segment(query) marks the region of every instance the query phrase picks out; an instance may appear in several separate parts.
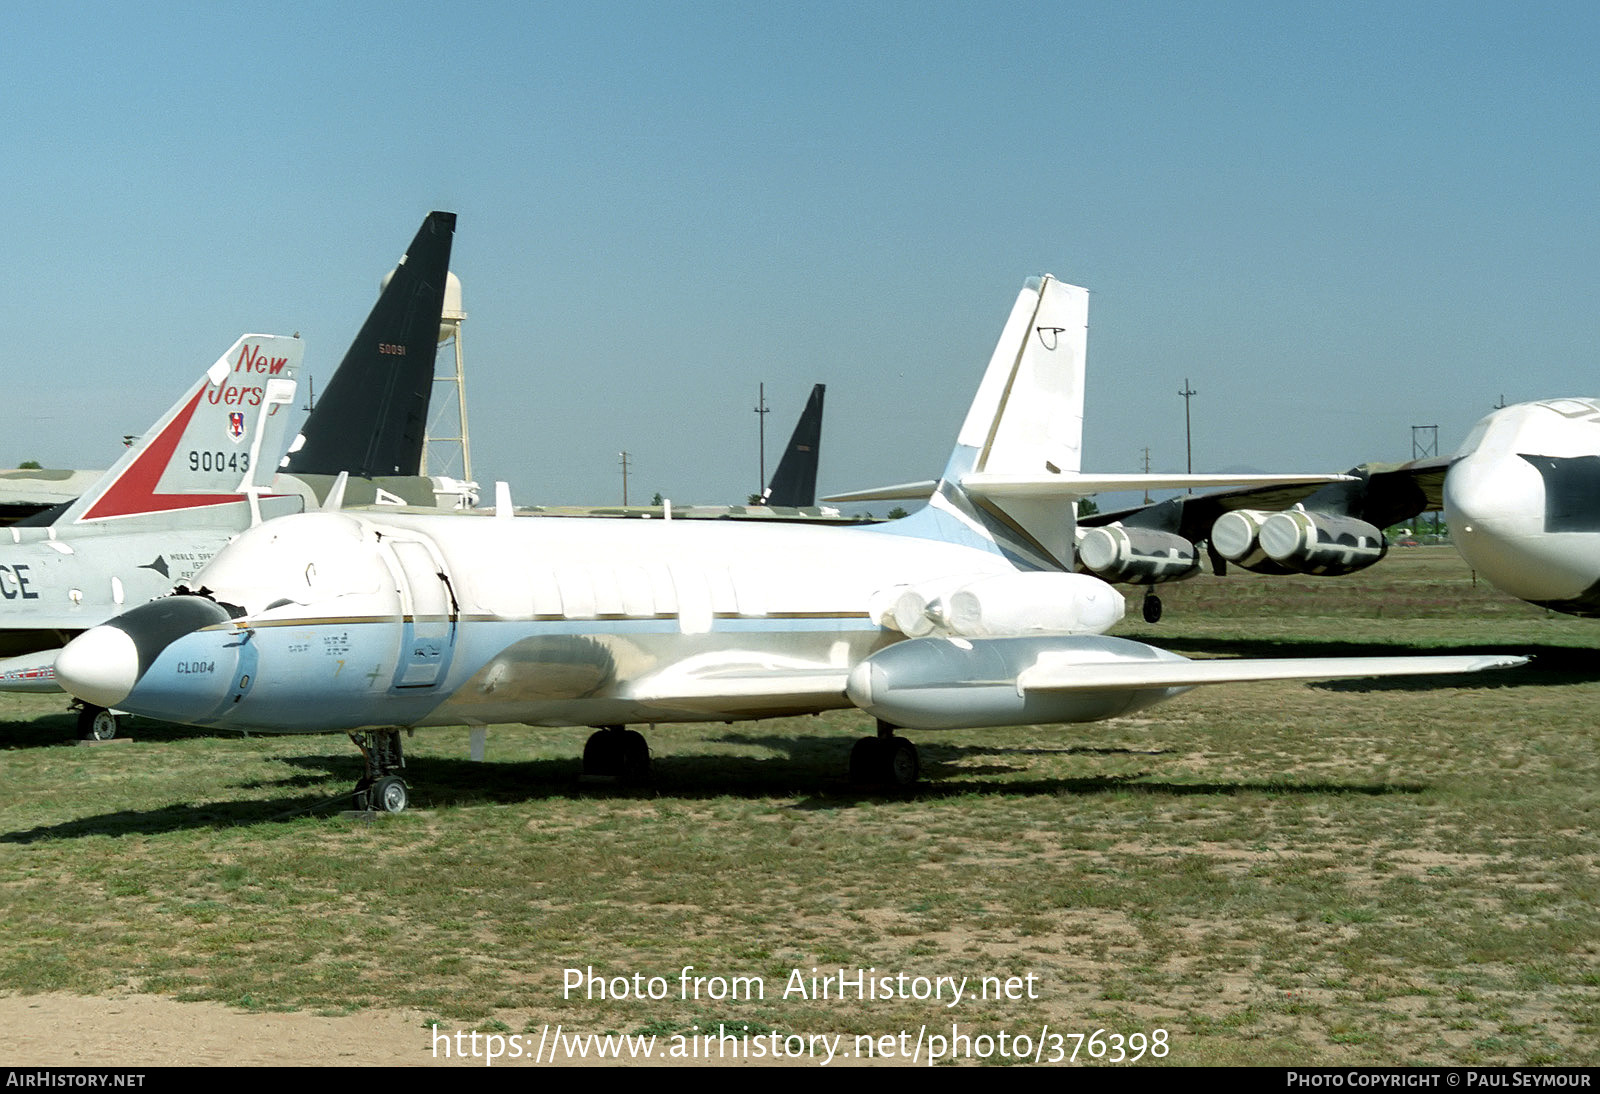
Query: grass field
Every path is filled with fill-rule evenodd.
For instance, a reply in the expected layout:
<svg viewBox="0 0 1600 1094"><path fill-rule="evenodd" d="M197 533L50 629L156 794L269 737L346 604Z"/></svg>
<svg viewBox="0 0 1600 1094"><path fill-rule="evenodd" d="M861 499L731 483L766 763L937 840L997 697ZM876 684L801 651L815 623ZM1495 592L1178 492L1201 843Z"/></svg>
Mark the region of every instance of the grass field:
<svg viewBox="0 0 1600 1094"><path fill-rule="evenodd" d="M1130 719L1092 725L912 735L923 753L925 786L905 797L854 794L843 779L849 743L870 728L857 714L722 726L660 726L650 734L657 779L648 793L578 783L578 755L587 730L491 729L487 764L469 763L465 730L423 731L407 742L413 811L369 823L336 813L360 766L345 738L245 738L133 720L130 742L77 748L61 698L0 697L0 988L23 993L140 991L261 1008L334 1012L404 1004L454 1027L678 1032L728 1023L756 1032L882 1034L911 1029L1020 1034L1167 1031L1174 1064L1600 1063L1600 660L1600 623L1551 615L1475 585L1448 547L1397 551L1374 571L1348 579L1203 578L1163 590L1168 616L1158 627L1128 622L1117 632L1190 653L1263 656L1485 649L1532 652L1534 666L1465 680L1254 685L1203 689ZM961 1002L782 998L793 970L964 977L1035 977L1037 998ZM604 977L661 976L671 989L665 1001L562 998L563 970L591 968ZM681 1000L679 970L705 977L762 977L766 999Z"/></svg>

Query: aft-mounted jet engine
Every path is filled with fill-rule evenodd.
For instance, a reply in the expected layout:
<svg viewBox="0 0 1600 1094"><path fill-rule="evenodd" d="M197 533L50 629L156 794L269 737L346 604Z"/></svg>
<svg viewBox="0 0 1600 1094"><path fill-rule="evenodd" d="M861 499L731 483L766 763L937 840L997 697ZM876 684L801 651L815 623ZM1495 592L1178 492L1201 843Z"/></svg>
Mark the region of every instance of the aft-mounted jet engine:
<svg viewBox="0 0 1600 1094"><path fill-rule="evenodd" d="M1321 512L1308 512L1298 508L1276 513L1240 509L1222 515L1212 527L1211 546L1222 557L1253 572L1278 575L1292 573L1322 576L1337 576L1355 572L1378 562L1387 552L1387 542L1379 529L1357 518Z"/></svg>
<svg viewBox="0 0 1600 1094"><path fill-rule="evenodd" d="M953 582L931 582L890 591L897 594L878 614L882 623L909 637L938 636L973 638L997 636L1099 634L1122 619L1126 606L1123 597L1106 583L1087 575L1047 572L1004 573Z"/></svg>

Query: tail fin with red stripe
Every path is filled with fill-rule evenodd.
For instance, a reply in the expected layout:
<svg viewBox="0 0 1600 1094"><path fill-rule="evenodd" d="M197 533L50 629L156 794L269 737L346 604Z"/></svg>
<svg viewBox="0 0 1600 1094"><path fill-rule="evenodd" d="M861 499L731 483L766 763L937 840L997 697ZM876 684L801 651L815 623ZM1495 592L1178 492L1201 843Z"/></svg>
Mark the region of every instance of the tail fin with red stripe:
<svg viewBox="0 0 1600 1094"><path fill-rule="evenodd" d="M183 510L186 522L250 524L250 498L269 488L286 441L288 420L304 346L296 336L243 335L90 490L73 502L54 523L58 527L104 524L122 528Z"/></svg>

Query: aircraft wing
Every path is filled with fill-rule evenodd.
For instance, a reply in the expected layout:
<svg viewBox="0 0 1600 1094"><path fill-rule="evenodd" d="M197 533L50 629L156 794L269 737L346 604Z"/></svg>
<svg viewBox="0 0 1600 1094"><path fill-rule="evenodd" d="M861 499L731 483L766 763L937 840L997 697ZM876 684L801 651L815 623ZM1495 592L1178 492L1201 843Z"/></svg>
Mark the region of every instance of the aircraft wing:
<svg viewBox="0 0 1600 1094"><path fill-rule="evenodd" d="M1025 496L1032 498L1057 498L1071 500L1104 492L1150 489L1232 486L1261 490L1304 489L1313 491L1325 485L1344 481L1348 476L1334 475L1217 475L1065 474L1048 481L976 473L964 476L960 485L969 493L987 497Z"/></svg>
<svg viewBox="0 0 1600 1094"><path fill-rule="evenodd" d="M1443 481L1452 458L1444 457L1399 464L1364 464L1352 469L1338 482L1320 484L1309 482L1248 486L1207 494L1179 497L1147 505L1080 517L1078 523L1087 528L1117 523L1173 533L1195 542L1208 539L1212 526L1223 513L1243 509L1279 511L1300 504L1307 509L1353 516L1381 529L1410 519L1421 513L1442 508Z"/></svg>
<svg viewBox="0 0 1600 1094"><path fill-rule="evenodd" d="M1466 673L1524 665L1528 657L1504 655L1467 655L1128 661L1086 661L1078 647L1050 649L1048 640L1035 643L1033 661L1014 675L1016 691L1066 693L1190 687L1211 684L1307 679L1329 679ZM644 680L628 689L628 698L638 701L721 707L751 700L762 707L825 696L844 696L850 679L846 667L767 663L713 666L709 663L699 668L680 667ZM968 682L952 679L924 681L923 686L938 689L962 686Z"/></svg>
<svg viewBox="0 0 1600 1094"><path fill-rule="evenodd" d="M1488 655L1252 659L1100 663L1087 665L1069 654L1045 653L1030 667L1018 674L1017 687L1025 691L1071 692L1137 688L1189 687L1210 684L1302 679L1328 679L1464 673L1524 665L1528 657Z"/></svg>
<svg viewBox="0 0 1600 1094"><path fill-rule="evenodd" d="M987 497L1019 496L1070 501L1098 493L1150 489L1189 489L1225 486L1241 487L1238 493L1283 494L1291 499L1286 506L1328 484L1347 480L1349 475L1252 475L1248 474L1188 475L1070 473L1046 478L970 473L962 477L961 486L966 492ZM834 494L822 500L833 503L888 500L927 500L939 484L935 479ZM1143 511L1144 507L1122 511L1126 516ZM1094 523L1109 523L1112 518Z"/></svg>
<svg viewBox="0 0 1600 1094"><path fill-rule="evenodd" d="M63 509L103 476L104 471L37 469L0 470L0 526L54 508Z"/></svg>
<svg viewBox="0 0 1600 1094"><path fill-rule="evenodd" d="M1102 635L1036 636L985 638L926 637L909 639L877 651L851 669L846 693L856 706L895 726L925 729L1094 721L1138 711L1198 685L1276 680L1323 679L1474 672L1523 664L1525 657L1486 655L1193 660L1137 642Z"/></svg>

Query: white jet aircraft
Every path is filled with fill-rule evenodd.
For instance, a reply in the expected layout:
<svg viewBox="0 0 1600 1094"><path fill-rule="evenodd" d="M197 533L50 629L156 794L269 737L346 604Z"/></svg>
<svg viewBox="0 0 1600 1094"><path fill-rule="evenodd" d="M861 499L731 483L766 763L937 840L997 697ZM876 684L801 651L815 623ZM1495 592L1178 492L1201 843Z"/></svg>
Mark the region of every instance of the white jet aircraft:
<svg viewBox="0 0 1600 1094"><path fill-rule="evenodd" d="M350 513L327 510L274 520L247 531L175 593L86 632L64 649L55 666L62 685L88 702L179 722L273 732L349 732L367 760L357 800L391 812L406 806L400 728L511 723L594 726L583 760L590 773L640 775L648 768L648 745L628 724L748 719L857 707L878 718L878 735L856 743L849 766L857 780L905 785L918 777L917 750L893 730L1090 721L1138 710L1206 682L1471 671L1520 663L1520 658L1474 656L1197 661L1103 633L1123 617L1123 597L1098 577L1073 573L1071 498L1101 490L1193 482L1187 477L1087 475L1080 472L1088 292L1047 277L1030 281L1019 296L929 506L898 522L852 527L677 521L556 520L514 517L508 499L491 514Z"/></svg>

